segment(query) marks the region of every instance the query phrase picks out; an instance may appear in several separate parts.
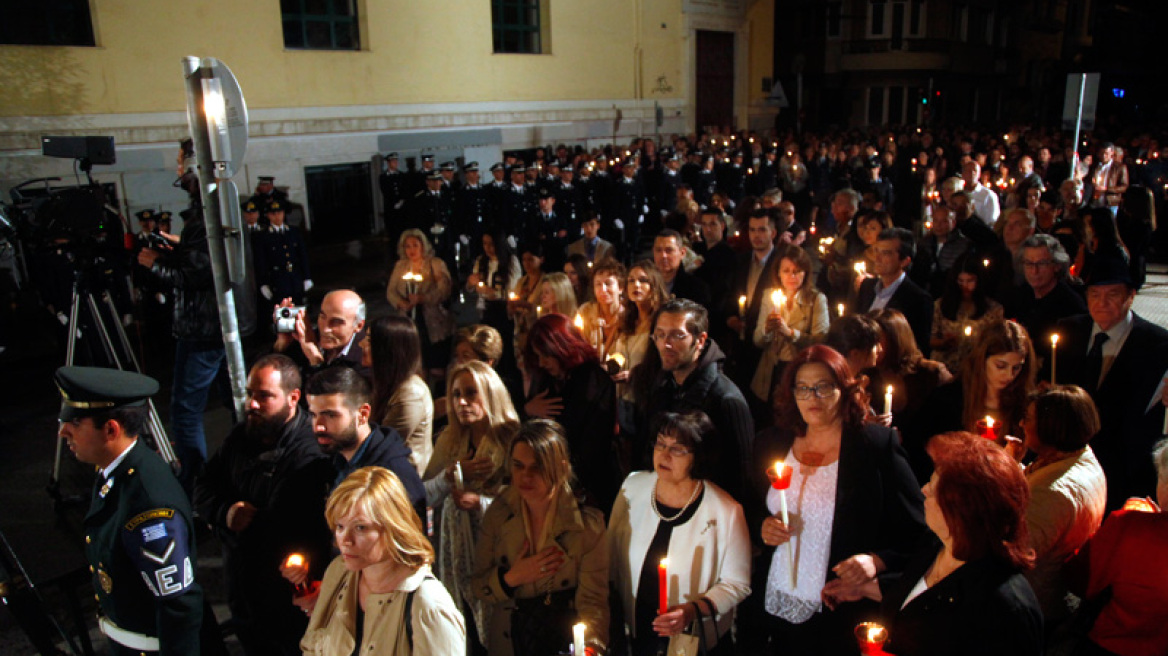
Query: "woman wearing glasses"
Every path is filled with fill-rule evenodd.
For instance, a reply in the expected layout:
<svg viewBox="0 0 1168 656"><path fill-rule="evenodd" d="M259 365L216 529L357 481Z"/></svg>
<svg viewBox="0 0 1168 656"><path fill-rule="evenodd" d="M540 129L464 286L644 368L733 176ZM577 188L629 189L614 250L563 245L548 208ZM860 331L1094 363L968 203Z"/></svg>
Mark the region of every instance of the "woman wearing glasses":
<svg viewBox="0 0 1168 656"><path fill-rule="evenodd" d="M893 430L863 421L865 404L843 356L827 346L816 345L799 352L788 367L775 398L777 426L762 432L755 441L758 489L765 490L765 505L770 514L761 523L762 541L774 550L766 580L764 604L770 618L769 633L772 647L799 654L855 654L853 630L857 623L875 616L877 608L870 602L824 605L822 593L829 581L837 578L849 585L868 581L889 567L899 567L925 530L922 495ZM783 494L769 486L764 469L779 461L792 468L789 487ZM783 521L782 507L785 494L789 524Z"/></svg>
<svg viewBox="0 0 1168 656"><path fill-rule="evenodd" d="M714 431L708 417L698 410L682 414L665 412L656 419L652 452L653 471L633 472L625 481L618 495L608 527L610 578L619 598L632 654L657 654L665 650L671 636L690 631L700 605L701 625L709 655L734 653L728 637L736 606L750 594L750 540L742 508L731 496L707 479L710 462L709 446L702 438ZM660 599L659 566L666 557L666 600ZM614 644L624 643L622 625L618 620L612 630Z"/></svg>

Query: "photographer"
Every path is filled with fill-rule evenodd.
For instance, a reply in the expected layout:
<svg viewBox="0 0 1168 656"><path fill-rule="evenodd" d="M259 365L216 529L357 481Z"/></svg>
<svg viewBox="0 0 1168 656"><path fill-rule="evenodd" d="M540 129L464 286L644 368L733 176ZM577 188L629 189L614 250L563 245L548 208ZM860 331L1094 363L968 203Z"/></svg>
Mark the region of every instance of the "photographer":
<svg viewBox="0 0 1168 656"><path fill-rule="evenodd" d="M290 356L300 366L302 375L306 379L314 373L333 364L340 364L354 368L366 379L370 379L370 373L367 367L362 366L362 350L360 343L364 337L366 306L360 296L352 290L334 290L324 296L314 331L308 323L306 309L294 306L288 297L275 310L276 336L274 351Z"/></svg>
<svg viewBox="0 0 1168 656"><path fill-rule="evenodd" d="M189 496L196 475L207 457L203 421L209 389L225 365L226 356L222 339L212 270L199 192L199 179L194 171L193 146L189 139L182 143L178 159L179 177L177 184L190 196L190 207L182 212L183 228L177 242L171 247L143 248L136 260L156 278L173 289L174 311L172 333L176 340L174 373L171 403L171 436L176 454L182 466L179 478Z"/></svg>

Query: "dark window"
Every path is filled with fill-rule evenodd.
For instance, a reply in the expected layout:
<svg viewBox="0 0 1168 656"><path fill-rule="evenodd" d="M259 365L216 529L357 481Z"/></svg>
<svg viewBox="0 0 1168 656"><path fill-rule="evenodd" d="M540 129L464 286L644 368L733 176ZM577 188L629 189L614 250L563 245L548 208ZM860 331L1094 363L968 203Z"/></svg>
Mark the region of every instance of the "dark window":
<svg viewBox="0 0 1168 656"><path fill-rule="evenodd" d="M15 45L94 46L95 42L88 0L0 0L0 44Z"/></svg>
<svg viewBox="0 0 1168 656"><path fill-rule="evenodd" d="M884 36L886 29L886 12L887 4L880 0L872 0L870 7L871 20L869 33L873 36Z"/></svg>
<svg viewBox="0 0 1168 656"><path fill-rule="evenodd" d="M312 238L314 244L339 243L361 238L370 235L373 229L374 216L370 166L368 162L309 167L305 167L305 176L308 207L312 217Z"/></svg>
<svg viewBox="0 0 1168 656"><path fill-rule="evenodd" d="M493 49L495 53L542 54L540 0L492 0Z"/></svg>
<svg viewBox="0 0 1168 656"><path fill-rule="evenodd" d="M352 50L360 50L360 43L356 0L281 0L281 9L285 48L293 49Z"/></svg>
<svg viewBox="0 0 1168 656"><path fill-rule="evenodd" d="M829 37L839 37L842 32L842 2L829 2L826 6L826 35Z"/></svg>
<svg viewBox="0 0 1168 656"><path fill-rule="evenodd" d="M922 28L921 21L923 0L912 0L910 8L910 17L909 34L915 36L920 36L922 32Z"/></svg>
<svg viewBox="0 0 1168 656"><path fill-rule="evenodd" d="M887 119L889 124L900 124L904 122L904 87L897 86L889 87L888 106L888 115Z"/></svg>
<svg viewBox="0 0 1168 656"><path fill-rule="evenodd" d="M878 126L883 124L884 108L884 95L885 89L882 87L870 87L869 92L868 115L868 124L872 126Z"/></svg>

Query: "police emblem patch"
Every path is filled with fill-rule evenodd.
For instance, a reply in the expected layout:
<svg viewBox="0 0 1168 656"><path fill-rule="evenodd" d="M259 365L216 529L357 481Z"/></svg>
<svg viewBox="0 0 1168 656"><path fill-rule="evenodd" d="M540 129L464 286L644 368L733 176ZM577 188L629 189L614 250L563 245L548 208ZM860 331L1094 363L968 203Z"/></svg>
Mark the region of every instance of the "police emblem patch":
<svg viewBox="0 0 1168 656"><path fill-rule="evenodd" d="M111 593L112 589L112 579L104 569L98 568L97 574L101 588L107 595Z"/></svg>

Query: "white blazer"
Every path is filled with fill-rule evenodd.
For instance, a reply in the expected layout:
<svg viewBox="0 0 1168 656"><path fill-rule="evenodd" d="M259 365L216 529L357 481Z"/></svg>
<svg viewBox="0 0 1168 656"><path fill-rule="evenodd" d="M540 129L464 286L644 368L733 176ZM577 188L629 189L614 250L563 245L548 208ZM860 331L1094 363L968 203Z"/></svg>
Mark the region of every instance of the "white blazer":
<svg viewBox="0 0 1168 656"><path fill-rule="evenodd" d="M706 597L716 608L717 637L723 635L731 628L735 607L750 594L751 545L742 507L727 493L707 480L701 502L693 518L673 530L668 549L669 567L668 602L670 606ZM631 635L635 635L634 621L637 587L645 558L660 521L649 503L657 480L656 472L640 471L629 475L623 484L612 511L607 532L610 551L610 576L623 600L625 623ZM707 624L706 635L708 646L716 644L715 632Z"/></svg>

